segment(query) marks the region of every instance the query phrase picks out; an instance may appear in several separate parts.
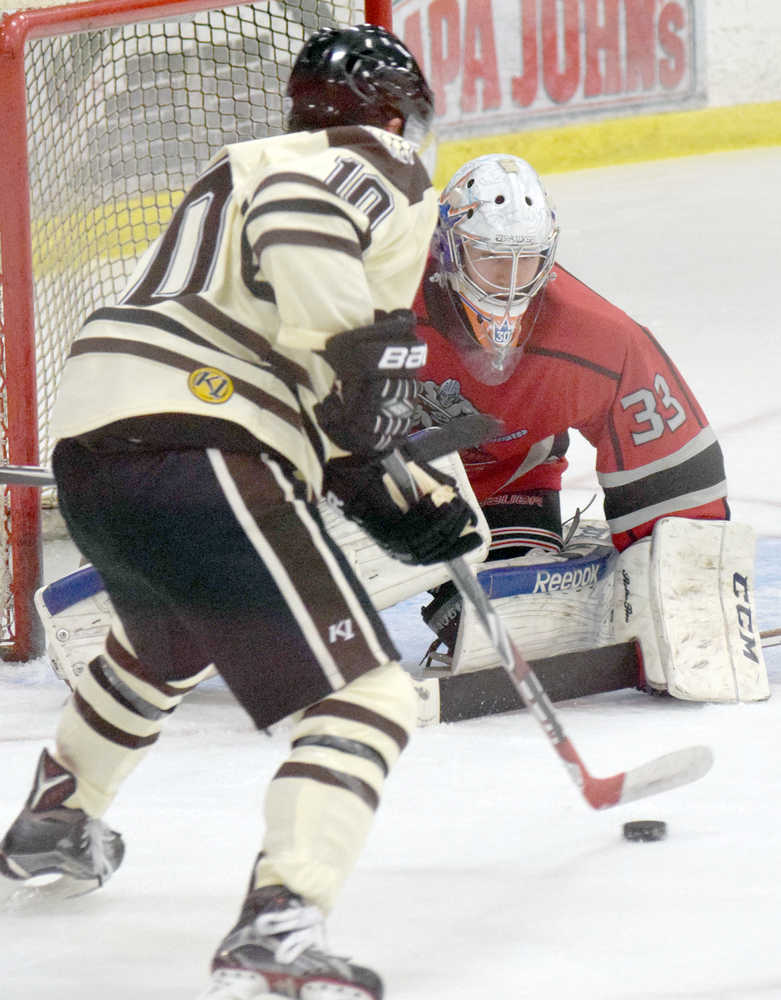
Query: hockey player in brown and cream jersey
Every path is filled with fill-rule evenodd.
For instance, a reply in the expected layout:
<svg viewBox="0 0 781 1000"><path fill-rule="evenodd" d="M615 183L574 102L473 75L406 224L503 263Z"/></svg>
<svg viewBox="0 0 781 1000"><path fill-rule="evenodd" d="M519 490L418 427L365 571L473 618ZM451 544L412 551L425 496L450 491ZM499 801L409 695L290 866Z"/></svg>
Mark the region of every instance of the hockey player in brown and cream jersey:
<svg viewBox="0 0 781 1000"><path fill-rule="evenodd" d="M90 315L67 361L56 409L58 440L53 459L63 515L78 546L102 575L115 612L104 652L85 669L61 717L54 750L42 753L30 798L0 845L0 891L12 892L43 871L55 873L61 894L87 891L105 882L122 860L122 839L100 818L181 699L215 668L260 729L295 712L291 754L268 786L265 836L237 924L217 948L207 997L309 996L380 1000L382 985L374 972L330 955L320 945L322 921L361 848L390 768L405 745L416 716L413 687L377 614L319 517L315 504L325 485L395 556L419 564L452 558L478 544L471 511L443 475L405 454L422 496L411 508L397 505L383 478L382 455L403 442L411 424L416 372L426 359L409 309L421 276L436 216L436 198L408 135L425 131L433 111L431 91L406 47L381 28L318 31L304 46L290 75L290 134L226 148L205 170L140 264L122 302Z"/></svg>
<svg viewBox="0 0 781 1000"><path fill-rule="evenodd" d="M55 419L59 436L68 438L111 434L152 444L256 450L258 441L284 454L316 491L320 489L323 461L342 452L319 426L312 410L328 393L336 374L326 359L326 347L333 334L371 325L377 316L411 303L418 286L436 213L436 197L423 166L409 141L378 127L338 126L315 132L302 132L228 146L210 165L187 194L162 238L149 250L121 303L92 313L75 342L59 388Z"/></svg>

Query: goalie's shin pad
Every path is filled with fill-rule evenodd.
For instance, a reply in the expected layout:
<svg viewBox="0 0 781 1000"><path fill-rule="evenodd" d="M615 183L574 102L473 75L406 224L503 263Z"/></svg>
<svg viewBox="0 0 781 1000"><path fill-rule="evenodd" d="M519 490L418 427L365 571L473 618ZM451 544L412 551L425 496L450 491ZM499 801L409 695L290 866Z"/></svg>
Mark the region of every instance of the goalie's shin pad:
<svg viewBox="0 0 781 1000"><path fill-rule="evenodd" d="M478 570L478 578L511 636L527 658L533 659L602 646L613 642L612 627L613 568L617 557L606 525L601 522L584 521L563 552L549 553L533 550L524 556L490 562ZM499 665L499 655L484 631L472 603L464 600L451 665L452 672L469 672Z"/></svg>
<svg viewBox="0 0 781 1000"><path fill-rule="evenodd" d="M755 601L755 537L750 525L672 517L657 521L651 539L634 544L619 557L615 582L614 633L616 641L636 636L640 641L647 684L681 699L714 702L744 702L768 699L770 693L758 625Z"/></svg>
<svg viewBox="0 0 781 1000"><path fill-rule="evenodd" d="M564 552L540 558L539 554L488 564L478 575L514 640L529 658L550 656L637 639L641 649L646 685L685 700L721 702L765 700L770 694L758 627L754 595L755 539L750 526L723 521L708 521L671 517L657 522L651 538L641 540L619 554L610 546L607 531L599 540L594 523L587 521ZM465 602L452 662L453 672L471 671L498 665L500 659L486 637L469 602ZM594 539L589 548L588 531Z"/></svg>

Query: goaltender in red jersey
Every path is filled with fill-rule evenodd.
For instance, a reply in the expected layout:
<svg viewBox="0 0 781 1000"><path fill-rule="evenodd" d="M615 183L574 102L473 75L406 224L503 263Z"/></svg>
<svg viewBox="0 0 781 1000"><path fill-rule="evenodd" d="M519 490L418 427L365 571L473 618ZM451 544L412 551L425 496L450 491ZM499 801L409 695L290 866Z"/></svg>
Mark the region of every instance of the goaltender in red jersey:
<svg viewBox="0 0 781 1000"><path fill-rule="evenodd" d="M604 495L604 512L614 548L621 554L618 566L632 566L633 580L639 580L637 555L643 553L644 573L649 572L650 538L659 522L675 520L670 530L679 548L689 545L693 529L709 523L714 545L717 531L737 536L730 519L723 455L714 430L683 376L651 332L556 262L559 228L556 212L540 178L527 162L511 155L489 154L466 163L455 173L440 197L439 218L426 271L414 305L419 335L428 344L428 360L420 375L418 426L442 425L463 414L478 413L500 419L503 433L460 454L492 535L487 561L553 556L564 548L559 496L571 429L577 429L596 449L596 470ZM446 582L422 612L447 654L453 654L459 627L461 596ZM711 593L717 614L718 585L703 579L701 591ZM651 669L656 688L668 688L663 671ZM699 540L693 543L704 573L708 558ZM754 550L742 538L736 546L751 563ZM679 560L680 572L691 566Z"/></svg>

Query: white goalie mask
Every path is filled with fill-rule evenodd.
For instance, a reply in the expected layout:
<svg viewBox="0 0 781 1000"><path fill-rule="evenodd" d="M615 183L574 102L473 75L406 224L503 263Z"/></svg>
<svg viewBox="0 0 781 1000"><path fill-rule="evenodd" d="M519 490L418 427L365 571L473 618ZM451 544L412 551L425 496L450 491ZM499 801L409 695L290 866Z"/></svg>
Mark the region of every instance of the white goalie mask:
<svg viewBox="0 0 781 1000"><path fill-rule="evenodd" d="M469 351L469 358L477 376L489 383L501 383L511 374L521 356L526 338L522 335L523 317L533 297L544 287L553 266L559 234L554 207L536 172L526 161L506 154L487 154L462 165L441 194L438 225L434 245L443 280L460 301L466 313L472 346L479 345L481 352Z"/></svg>

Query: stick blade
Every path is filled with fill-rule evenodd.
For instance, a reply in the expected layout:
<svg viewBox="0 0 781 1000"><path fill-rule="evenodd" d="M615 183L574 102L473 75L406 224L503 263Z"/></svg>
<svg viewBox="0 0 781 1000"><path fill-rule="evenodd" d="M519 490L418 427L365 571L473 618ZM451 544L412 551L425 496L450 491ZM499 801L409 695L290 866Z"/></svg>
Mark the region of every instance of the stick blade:
<svg viewBox="0 0 781 1000"><path fill-rule="evenodd" d="M655 759L625 772L624 779L617 804L623 804L673 789L700 779L711 769L714 759L712 750L706 746L694 746L675 751Z"/></svg>

